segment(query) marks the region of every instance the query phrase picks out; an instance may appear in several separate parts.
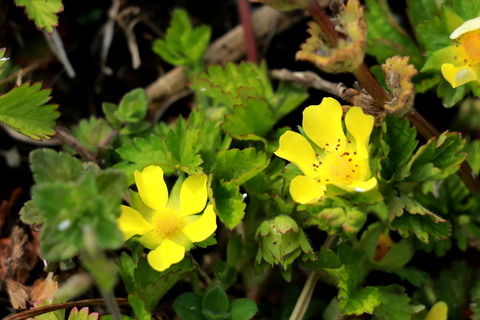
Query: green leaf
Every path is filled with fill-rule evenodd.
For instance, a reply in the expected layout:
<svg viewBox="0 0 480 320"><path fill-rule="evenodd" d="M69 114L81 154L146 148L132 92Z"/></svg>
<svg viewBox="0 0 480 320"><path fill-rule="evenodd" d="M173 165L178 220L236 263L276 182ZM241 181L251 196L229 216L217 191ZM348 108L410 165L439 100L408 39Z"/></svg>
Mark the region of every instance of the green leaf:
<svg viewBox="0 0 480 320"><path fill-rule="evenodd" d="M390 10L386 1L366 0L367 9L365 15L368 27L366 53L376 57L378 62L382 63L389 57L398 55L410 57L410 63L414 64L417 69L423 65L423 59L418 48L405 30L397 23Z"/></svg>
<svg viewBox="0 0 480 320"><path fill-rule="evenodd" d="M316 252L316 260L312 262L306 262L303 264L311 268L332 269L337 269L341 267L342 266L341 262L336 254L333 250L327 248L321 247L319 252Z"/></svg>
<svg viewBox="0 0 480 320"><path fill-rule="evenodd" d="M381 295L379 288L368 286L363 288L357 289L358 281L358 276L356 273L356 266L348 265L344 265L339 270L339 292L337 297L339 309L341 315L360 315L366 313L372 314L375 308L380 305L381 301L380 299Z"/></svg>
<svg viewBox="0 0 480 320"><path fill-rule="evenodd" d="M186 320L206 320L201 313L202 307L202 297L198 294L192 292L188 292L180 295L174 301L172 306L175 311L181 319Z"/></svg>
<svg viewBox="0 0 480 320"><path fill-rule="evenodd" d="M230 304L227 296L225 292L219 286L215 286L206 293L203 299L202 304L202 314L208 319L226 319L222 317L228 317L229 306Z"/></svg>
<svg viewBox="0 0 480 320"><path fill-rule="evenodd" d="M226 115L225 122L222 126L225 132L233 138L240 140L262 140L265 136L272 128L275 123L275 120L273 114L266 101L254 99L248 99L245 105L238 105L233 108L233 112Z"/></svg>
<svg viewBox="0 0 480 320"><path fill-rule="evenodd" d="M439 13L439 9L437 6L437 2L428 0L407 0L407 12L412 26L416 26L419 24L432 19L435 15L435 14Z"/></svg>
<svg viewBox="0 0 480 320"><path fill-rule="evenodd" d="M201 60L205 52L209 42L211 33L210 27L206 26L201 26L194 29L186 11L182 9L176 9L173 13L172 19L164 40L160 39L155 40L153 44L153 51L162 57L163 59L172 64L178 66L184 65L193 68L198 68L201 64Z"/></svg>
<svg viewBox="0 0 480 320"><path fill-rule="evenodd" d="M478 17L480 14L480 4L478 1L466 0L453 0L453 8L455 12L465 20L469 20Z"/></svg>
<svg viewBox="0 0 480 320"><path fill-rule="evenodd" d="M84 248L84 228L91 228L97 244L100 249L117 249L123 242L122 233L118 230L116 221L120 213L120 206L124 192L127 186L125 176L116 170L109 169L96 175L87 172L77 181L44 183L35 185L32 191L32 198L34 202L43 213L44 224L40 237L40 246L44 258L51 260L63 260L71 257Z"/></svg>
<svg viewBox="0 0 480 320"><path fill-rule="evenodd" d="M463 85L453 89L449 82L445 80L440 83L437 89L437 95L442 98L442 104L448 108L454 106L458 102L463 99L468 92L468 89L466 85Z"/></svg>
<svg viewBox="0 0 480 320"><path fill-rule="evenodd" d="M461 319L465 317L465 311L467 308L469 302L467 298L468 289L471 283L472 269L463 261L458 260L453 262L450 268L441 271L438 278L434 283L435 293L438 301L444 301L448 306L448 319Z"/></svg>
<svg viewBox="0 0 480 320"><path fill-rule="evenodd" d="M89 309L88 307L84 307L79 310L75 306L71 311L68 317L68 320L97 320L99 316L100 315L96 312L89 313Z"/></svg>
<svg viewBox="0 0 480 320"><path fill-rule="evenodd" d="M419 36L418 39L423 43L425 47L428 52L432 53L445 47L452 45L452 42L449 36L451 32L448 30L445 24L440 17L436 16L431 20L424 22L426 23L419 24L416 28L416 32ZM436 68L440 69L440 66L436 66ZM428 58L426 63L428 65Z"/></svg>
<svg viewBox="0 0 480 320"><path fill-rule="evenodd" d="M226 290L231 286L235 284L237 280L237 271L235 267L228 265L225 261L219 260L216 264L213 271L216 279L220 281L223 289Z"/></svg>
<svg viewBox="0 0 480 320"><path fill-rule="evenodd" d="M34 225L39 225L43 223L44 222L42 212L35 204L33 200L29 200L24 203L24 204L20 211L20 217L22 221L23 222L27 224Z"/></svg>
<svg viewBox="0 0 480 320"><path fill-rule="evenodd" d="M404 288L398 285L391 285L387 287L378 287L381 293L380 300L381 304L376 308L373 314L373 319L384 320L410 320L414 312L413 307L409 304L411 300L405 292Z"/></svg>
<svg viewBox="0 0 480 320"><path fill-rule="evenodd" d="M76 181L82 174L84 170L81 161L66 153L57 151L50 149L42 148L44 149L37 149L31 152L29 156L34 179L37 184L53 182L63 182Z"/></svg>
<svg viewBox="0 0 480 320"><path fill-rule="evenodd" d="M401 181L409 174L408 170L405 168L411 158L418 141L415 140L416 136L416 130L410 127L409 121L406 119L401 119L396 115L388 115L384 123L382 137L383 141L386 143L388 150L387 156L381 160L382 176L386 181Z"/></svg>
<svg viewBox="0 0 480 320"><path fill-rule="evenodd" d="M216 161L217 167L216 172L216 177L222 180L235 182L237 185L241 185L256 175L267 167L270 162L265 153L261 152L257 153L255 148L248 148L243 150L235 149L222 150L218 153Z"/></svg>
<svg viewBox="0 0 480 320"><path fill-rule="evenodd" d="M135 319L140 320L148 320L152 319L152 315L151 314L147 309L143 300L140 299L137 295L133 294L129 294L128 297L128 301L133 310L135 315Z"/></svg>
<svg viewBox="0 0 480 320"><path fill-rule="evenodd" d="M413 267L405 267L394 271L402 280L404 279L408 281L412 284L417 287L420 287L428 283L430 275L429 273L425 271L419 270Z"/></svg>
<svg viewBox="0 0 480 320"><path fill-rule="evenodd" d="M289 82L281 82L276 90L274 95L270 98L268 100L275 118L277 120L281 119L295 109L300 105L308 98L307 87L299 85Z"/></svg>
<svg viewBox="0 0 480 320"><path fill-rule="evenodd" d="M0 122L29 137L36 140L48 139L55 134L54 125L55 127L55 120L60 115L56 110L58 105L46 105L45 103L49 101L51 90L46 89L42 91L40 83L31 84L27 82L21 86L13 89L6 94L0 97Z"/></svg>
<svg viewBox="0 0 480 320"><path fill-rule="evenodd" d="M246 298L242 298L240 299L236 299L232 301L230 311L231 320L248 320L252 318L258 311L258 308L254 301L251 300Z"/></svg>
<svg viewBox="0 0 480 320"><path fill-rule="evenodd" d="M426 144L419 148L409 163L411 174L407 179L409 181L418 181L439 180L443 179L456 172L461 164L466 158L466 154L461 152L464 146L465 142L459 133L444 132L437 138L430 139Z"/></svg>
<svg viewBox="0 0 480 320"><path fill-rule="evenodd" d="M63 11L63 5L61 0L15 0L17 6L24 6L29 19L34 20L34 21L38 29L44 29L50 33L53 31L53 27L58 25L58 18L56 14Z"/></svg>
<svg viewBox="0 0 480 320"><path fill-rule="evenodd" d="M229 229L233 229L240 223L244 216L246 205L244 201L238 185L233 182L225 182L214 179L213 180L209 189L209 198L214 207L215 212L222 221Z"/></svg>
<svg viewBox="0 0 480 320"><path fill-rule="evenodd" d="M436 239L447 239L451 234L451 224L447 221L436 222L437 219L429 215L419 215L405 214L400 217L397 217L391 224L391 228L398 231L402 237L408 237L410 232L414 233L421 242L430 243L430 235Z"/></svg>
<svg viewBox="0 0 480 320"><path fill-rule="evenodd" d="M471 319L472 320L480 320L480 277L477 272L474 278L473 282L469 291L470 299L470 308L472 312Z"/></svg>
<svg viewBox="0 0 480 320"><path fill-rule="evenodd" d="M147 98L146 93L144 89L139 88L131 91L125 95L123 97L119 104L118 109L112 114L120 121L126 123L135 123L140 121L144 119L146 115L147 111Z"/></svg>
<svg viewBox="0 0 480 320"><path fill-rule="evenodd" d="M79 124L73 127L71 131L73 136L77 138L88 150L95 152L99 149L105 147L104 142L112 135L113 129L104 118L97 118L93 116L88 119L82 119Z"/></svg>
<svg viewBox="0 0 480 320"><path fill-rule="evenodd" d="M152 312L155 308L161 299L176 283L195 270L195 267L189 258L185 258L180 262L171 266L171 267L162 272L158 272L151 268L146 259L141 258L134 273L135 285L135 290L132 292L128 292L135 294L140 300L144 301L146 310Z"/></svg>

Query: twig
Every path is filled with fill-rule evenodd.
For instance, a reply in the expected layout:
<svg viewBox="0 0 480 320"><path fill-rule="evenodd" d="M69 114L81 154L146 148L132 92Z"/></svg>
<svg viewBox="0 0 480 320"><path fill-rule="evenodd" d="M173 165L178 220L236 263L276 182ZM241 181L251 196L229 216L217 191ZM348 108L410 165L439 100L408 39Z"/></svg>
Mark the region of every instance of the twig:
<svg viewBox="0 0 480 320"><path fill-rule="evenodd" d="M114 32L115 20L118 14L121 4L121 0L112 0L112 5L108 12L108 20L103 27L104 31L104 36L103 36L101 52L100 58L101 68L103 73L110 76L113 72L107 65L108 52L112 42Z"/></svg>
<svg viewBox="0 0 480 320"><path fill-rule="evenodd" d="M3 85L11 82L16 81L19 76L22 77L26 74L38 68L44 61L36 61L31 64L11 74L7 77L1 80L0 81L0 85Z"/></svg>
<svg viewBox="0 0 480 320"><path fill-rule="evenodd" d="M118 23L124 32L125 36L126 36L127 40L128 47L132 58L132 68L136 69L140 66L141 62L138 46L136 39L135 32L134 34L133 29L138 22L142 20L142 17L137 17L128 22L126 16L130 14L134 14L138 15L140 12L140 8L132 6L124 9L118 15L116 19Z"/></svg>
<svg viewBox="0 0 480 320"><path fill-rule="evenodd" d="M294 72L287 69L275 69L270 72L271 76L276 79L286 81L290 81L295 82L308 87L314 88L318 90L324 91L328 93L338 97L344 99L344 92L349 89L342 83L336 83L325 80L313 72L308 71L304 72Z"/></svg>
<svg viewBox="0 0 480 320"><path fill-rule="evenodd" d="M55 26L51 34L45 31L43 31L44 36L49 46L53 52L57 57L64 67L67 73L70 78L74 78L76 75L74 70L69 60L64 48L63 43Z"/></svg>
<svg viewBox="0 0 480 320"><path fill-rule="evenodd" d="M88 161L96 162L97 160L95 154L90 151L64 127L60 125L55 126L56 133L56 137L62 141L67 145L71 147L80 154L81 157Z"/></svg>
<svg viewBox="0 0 480 320"><path fill-rule="evenodd" d="M93 306L104 306L106 302L102 299L89 299L83 300L75 301L44 306L26 310L6 317L2 320L23 320L57 310L70 308L77 307L77 308ZM127 298L115 298L117 305L128 306L129 304Z"/></svg>
<svg viewBox="0 0 480 320"><path fill-rule="evenodd" d="M250 5L248 0L237 0L237 5L240 17L241 23L243 27L245 40L247 60L254 63L258 63L258 53L256 43L255 34L252 26L251 11Z"/></svg>

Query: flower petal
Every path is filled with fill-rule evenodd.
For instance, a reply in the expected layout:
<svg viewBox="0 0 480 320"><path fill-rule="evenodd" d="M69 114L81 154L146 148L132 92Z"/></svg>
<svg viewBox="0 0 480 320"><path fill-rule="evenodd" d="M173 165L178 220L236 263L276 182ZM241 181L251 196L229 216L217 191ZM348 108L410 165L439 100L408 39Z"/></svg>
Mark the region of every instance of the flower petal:
<svg viewBox="0 0 480 320"><path fill-rule="evenodd" d="M477 80L477 76L474 70L466 65L460 67L456 67L452 64L444 63L441 67L441 72L444 77L451 85L454 88L458 87L467 83L471 81Z"/></svg>
<svg viewBox="0 0 480 320"><path fill-rule="evenodd" d="M207 200L207 189L206 185L207 181L207 175L198 175L194 176L190 176L183 182L180 193L180 216L186 216L201 212L204 208L206 204Z"/></svg>
<svg viewBox="0 0 480 320"><path fill-rule="evenodd" d="M303 122L302 124L306 134L315 144L329 152L338 152L343 153L346 140L341 121L343 113L342 107L338 101L329 97L323 99L320 105L307 107L303 112Z"/></svg>
<svg viewBox="0 0 480 320"><path fill-rule="evenodd" d="M438 301L438 302L434 304L428 313L425 319L426 320L447 320L448 310L448 305L443 301Z"/></svg>
<svg viewBox="0 0 480 320"><path fill-rule="evenodd" d="M145 168L142 172L135 171L135 180L140 196L145 204L151 208L158 210L165 208L168 200L168 191L167 187L163 178L163 170L158 166L150 166Z"/></svg>
<svg viewBox="0 0 480 320"><path fill-rule="evenodd" d="M193 242L200 242L206 239L212 235L215 231L217 227L216 220L216 215L213 209L213 205L208 205L204 212L200 217L200 218L189 224L185 226L182 230L185 235Z"/></svg>
<svg viewBox="0 0 480 320"><path fill-rule="evenodd" d="M480 29L480 17L477 17L466 21L452 32L450 36L450 39L455 39L464 34L468 32Z"/></svg>
<svg viewBox="0 0 480 320"><path fill-rule="evenodd" d="M140 236L137 240L145 247L152 250L156 248L161 245L165 238L163 235L153 230L152 230Z"/></svg>
<svg viewBox="0 0 480 320"><path fill-rule="evenodd" d="M315 153L311 145L305 137L298 133L291 131L287 131L280 137L279 144L279 149L273 153L278 156L291 162L297 166L305 175L314 177L315 173L313 165L318 163Z"/></svg>
<svg viewBox="0 0 480 320"><path fill-rule="evenodd" d="M374 123L374 118L370 115L366 115L361 108L357 107L351 107L348 111L345 117L345 121L346 127L348 131L353 137L355 139L356 145L357 159L363 159L368 158L368 146L370 135L372 131Z"/></svg>
<svg viewBox="0 0 480 320"><path fill-rule="evenodd" d="M174 264L180 262L184 258L185 254L185 248L178 244L167 238L163 241L161 245L154 250L150 251L147 256L147 259L152 268L160 272L165 270Z"/></svg>
<svg viewBox="0 0 480 320"><path fill-rule="evenodd" d="M373 189L377 186L377 178L373 177L366 181L362 181L358 180L351 184L351 185L343 187L339 186L340 187L347 190L350 190L358 192L364 192L369 191Z"/></svg>
<svg viewBox="0 0 480 320"><path fill-rule="evenodd" d="M305 176L298 176L291 180L290 189L290 193L294 201L298 203L304 204L317 202L319 199L325 195L326 187L316 182L313 178Z"/></svg>
<svg viewBox="0 0 480 320"><path fill-rule="evenodd" d="M142 235L148 232L153 229L153 226L145 220L141 214L136 210L127 206L121 205L121 214L117 221L118 225L124 236L125 241L135 235Z"/></svg>

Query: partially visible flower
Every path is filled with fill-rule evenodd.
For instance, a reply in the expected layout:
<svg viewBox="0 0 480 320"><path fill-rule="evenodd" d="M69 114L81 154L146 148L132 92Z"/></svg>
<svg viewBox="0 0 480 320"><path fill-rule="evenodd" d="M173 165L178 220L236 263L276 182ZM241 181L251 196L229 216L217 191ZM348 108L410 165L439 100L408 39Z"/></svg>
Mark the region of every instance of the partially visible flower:
<svg viewBox="0 0 480 320"><path fill-rule="evenodd" d="M451 33L450 38L455 41L453 45L442 50L445 55L446 61L447 62L442 64L441 69L442 74L447 81L455 88L465 84L471 81L476 81L480 80L480 17L479 17L466 21Z"/></svg>
<svg viewBox="0 0 480 320"><path fill-rule="evenodd" d="M151 249L147 256L148 263L157 271L163 271L184 258L185 252L191 249L194 243L204 241L214 233L217 227L215 213L211 204L205 208L207 200L207 175L201 175L191 176L185 179L180 190L179 200L175 197L169 197L167 187L163 178L163 170L157 166L149 166L141 172L135 171L135 180L142 203L136 209L126 206L122 206L122 214L118 220L118 224L123 233L126 240L136 235L141 235L138 239L146 248ZM196 215L204 209L203 215Z"/></svg>
<svg viewBox="0 0 480 320"><path fill-rule="evenodd" d="M438 301L440 302L435 303L430 310L427 315L425 319L426 320L447 320L448 311L448 307L446 303L442 301Z"/></svg>
<svg viewBox="0 0 480 320"><path fill-rule="evenodd" d="M358 107L351 107L346 114L345 119L347 134L345 135L342 124L343 111L341 105L334 98L324 98L320 105L306 107L303 113L303 129L310 140L315 144L314 146L301 134L289 130L280 137L279 148L274 154L293 163L304 173L291 180L290 193L295 201L303 204L316 202L326 194L326 185L331 184L344 190L362 192L370 190L376 187L377 181L370 172L368 145L370 135L373 129L374 120L372 116L364 114L362 109Z"/></svg>

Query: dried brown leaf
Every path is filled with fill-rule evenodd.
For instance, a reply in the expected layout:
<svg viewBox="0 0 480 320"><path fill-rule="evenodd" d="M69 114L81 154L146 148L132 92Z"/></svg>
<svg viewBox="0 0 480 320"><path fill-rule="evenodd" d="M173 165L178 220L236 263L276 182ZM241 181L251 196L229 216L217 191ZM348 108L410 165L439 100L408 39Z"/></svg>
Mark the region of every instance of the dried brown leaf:
<svg viewBox="0 0 480 320"><path fill-rule="evenodd" d="M46 300L54 298L58 289L58 283L53 278L53 272L49 272L49 273L45 279L37 279L34 283L32 288L32 292L31 299L33 304L42 303Z"/></svg>
<svg viewBox="0 0 480 320"><path fill-rule="evenodd" d="M9 295L10 299L12 305L15 310L22 309L27 309L27 303L29 300L29 291L27 287L16 281L12 279L8 278L5 282L8 295Z"/></svg>

